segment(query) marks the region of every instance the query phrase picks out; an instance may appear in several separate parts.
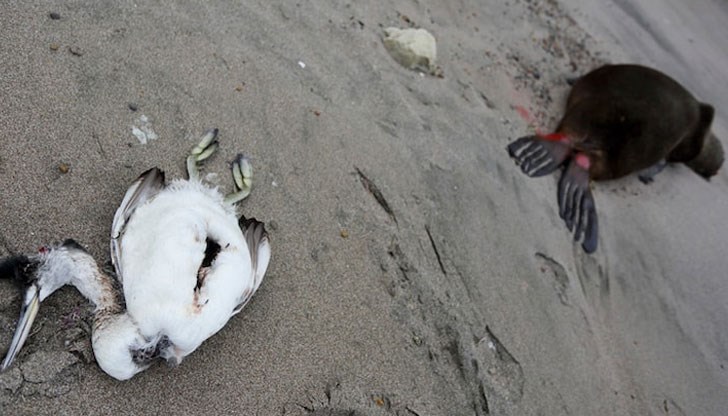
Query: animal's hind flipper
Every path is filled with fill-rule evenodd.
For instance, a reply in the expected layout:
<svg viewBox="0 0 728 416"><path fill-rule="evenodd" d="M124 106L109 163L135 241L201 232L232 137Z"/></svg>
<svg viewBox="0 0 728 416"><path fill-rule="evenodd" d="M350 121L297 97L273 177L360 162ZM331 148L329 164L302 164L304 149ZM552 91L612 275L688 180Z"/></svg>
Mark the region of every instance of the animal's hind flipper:
<svg viewBox="0 0 728 416"><path fill-rule="evenodd" d="M654 181L654 177L661 172L662 172L667 165L667 161L663 159L654 165L640 171L638 175L638 179L645 184L649 184Z"/></svg>
<svg viewBox="0 0 728 416"><path fill-rule="evenodd" d="M585 252L592 253L596 250L598 242L598 223L595 203L589 185L589 172L572 160L562 175L558 187L558 202L560 215L569 230L574 232L574 241L580 241Z"/></svg>
<svg viewBox="0 0 728 416"><path fill-rule="evenodd" d="M546 139L539 136L527 136L518 139L507 146L507 149L510 155L525 174L531 177L536 177L543 176L552 172L564 163L571 153L571 148L568 144L561 141L551 140Z"/></svg>
<svg viewBox="0 0 728 416"><path fill-rule="evenodd" d="M720 141L710 131L710 127L714 117L714 108L707 104L700 104L700 119L695 128L691 136L685 138L668 156L668 161L682 161L695 172L708 180L717 173L723 164L725 156L723 148Z"/></svg>

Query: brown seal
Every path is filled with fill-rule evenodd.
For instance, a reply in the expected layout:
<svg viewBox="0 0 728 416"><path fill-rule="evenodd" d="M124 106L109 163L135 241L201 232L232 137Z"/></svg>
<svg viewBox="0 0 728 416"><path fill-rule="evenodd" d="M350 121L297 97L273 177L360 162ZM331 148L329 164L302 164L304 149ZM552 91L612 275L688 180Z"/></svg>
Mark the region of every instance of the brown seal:
<svg viewBox="0 0 728 416"><path fill-rule="evenodd" d="M508 151L525 174L532 177L543 176L565 164L565 170L560 179L557 193L560 215L586 252L590 253L596 250L598 238L598 225L594 200L589 185L591 180L605 180L618 178L634 172L640 172L640 179L647 184L669 162L681 162L706 179L716 174L724 159L721 142L709 131L715 112L712 106L700 102L675 80L656 70L636 65L606 65L586 74L575 83L567 99L566 112L553 134L522 137L508 146Z"/></svg>

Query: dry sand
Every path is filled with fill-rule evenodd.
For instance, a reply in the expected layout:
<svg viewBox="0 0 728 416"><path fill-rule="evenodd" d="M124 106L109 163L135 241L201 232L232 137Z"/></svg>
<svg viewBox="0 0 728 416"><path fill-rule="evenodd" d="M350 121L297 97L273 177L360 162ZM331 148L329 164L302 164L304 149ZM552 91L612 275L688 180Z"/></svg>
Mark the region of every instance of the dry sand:
<svg viewBox="0 0 728 416"><path fill-rule="evenodd" d="M222 148L205 168L222 188L231 188L226 162L241 150L252 156L257 176L254 190L242 211L268 222L275 252L266 280L248 307L175 370L160 364L126 382L116 382L98 369L89 350L90 307L72 287L44 301L32 336L12 369L0 376L0 415L117 414L383 415L721 415L728 409L728 257L728 179L725 169L709 184L683 166L670 167L647 187L632 177L594 186L602 230L598 253L587 257L574 245L557 215L554 177L528 179L510 161L504 147L516 137L554 126L569 88L566 80L606 62L639 62L655 66L679 79L718 110L714 131L727 142L728 87L725 81L728 5L720 1L589 0L484 2L472 0L454 2L416 1L338 3L313 1L272 5L267 2L167 2L147 7L130 2L4 3L0 15L0 190L0 254L31 251L40 244L72 237L84 243L101 263L108 261L107 238L113 213L128 184L143 170L158 165L172 177L183 175L183 158L205 127L220 127ZM442 79L403 69L388 56L381 43L383 27L424 27L436 36ZM0 349L9 344L20 300L12 287L4 281L0 287ZM143 144L131 133L144 114L158 137ZM373 195L377 188L391 213Z"/></svg>

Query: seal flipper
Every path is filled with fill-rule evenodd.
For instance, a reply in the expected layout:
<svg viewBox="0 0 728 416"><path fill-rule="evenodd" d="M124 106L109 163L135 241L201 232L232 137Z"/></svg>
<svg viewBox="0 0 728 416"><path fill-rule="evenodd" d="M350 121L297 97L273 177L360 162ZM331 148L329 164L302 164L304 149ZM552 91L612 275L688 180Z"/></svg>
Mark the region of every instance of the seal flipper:
<svg viewBox="0 0 728 416"><path fill-rule="evenodd" d="M598 223L595 204L589 185L589 172L572 159L560 179L557 192L560 215L569 230L574 232L574 241L580 241L585 252L592 253L596 250L598 241Z"/></svg>
<svg viewBox="0 0 728 416"><path fill-rule="evenodd" d="M657 163L647 168L642 170L638 175L638 179L644 184L648 184L654 181L654 177L661 172L662 172L667 165L667 162L664 158Z"/></svg>
<svg viewBox="0 0 728 416"><path fill-rule="evenodd" d="M507 149L510 155L525 174L531 177L536 177L543 176L552 172L562 165L571 153L571 149L568 144L560 141L548 140L538 136L527 136L518 139L512 143L508 145Z"/></svg>

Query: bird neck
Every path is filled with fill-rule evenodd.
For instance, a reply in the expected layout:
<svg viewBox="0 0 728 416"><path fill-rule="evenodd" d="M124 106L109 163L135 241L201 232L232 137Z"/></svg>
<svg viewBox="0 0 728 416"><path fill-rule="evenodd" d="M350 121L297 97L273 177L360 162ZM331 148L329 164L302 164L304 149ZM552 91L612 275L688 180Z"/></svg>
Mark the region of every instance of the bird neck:
<svg viewBox="0 0 728 416"><path fill-rule="evenodd" d="M95 305L97 314L120 314L125 312L122 289L117 281L103 272L99 272L91 281L92 285L86 293L80 289L81 293Z"/></svg>
<svg viewBox="0 0 728 416"><path fill-rule="evenodd" d="M127 321L132 322L127 315L125 310L122 291L118 282L113 278L99 269L94 262L93 266L86 269L81 267L75 278L71 282L79 291L86 298L95 306L94 316L92 325L94 343L101 337L108 337L104 333L108 330L112 331L119 325Z"/></svg>
<svg viewBox="0 0 728 416"><path fill-rule="evenodd" d="M73 260L76 269L71 278L71 284L77 288L81 294L94 304L97 314L102 312L106 314L119 314L124 312L123 301L123 296L121 288L117 281L99 269L93 257L86 253L78 253Z"/></svg>

